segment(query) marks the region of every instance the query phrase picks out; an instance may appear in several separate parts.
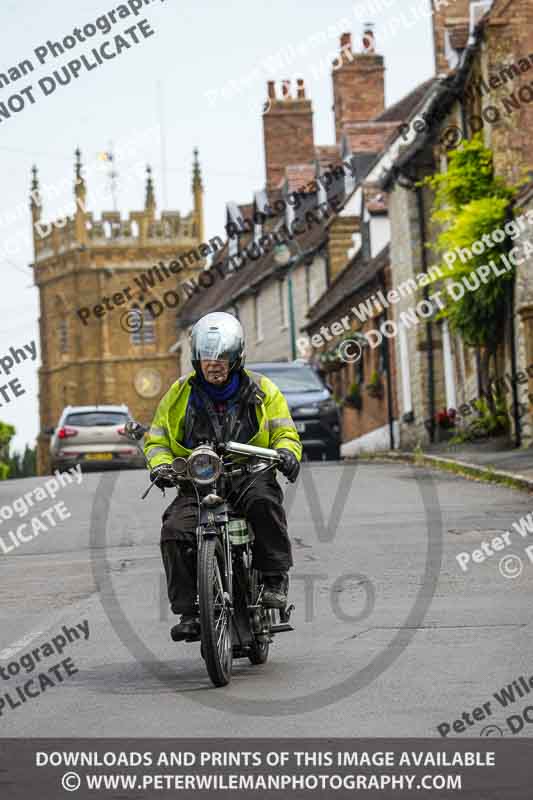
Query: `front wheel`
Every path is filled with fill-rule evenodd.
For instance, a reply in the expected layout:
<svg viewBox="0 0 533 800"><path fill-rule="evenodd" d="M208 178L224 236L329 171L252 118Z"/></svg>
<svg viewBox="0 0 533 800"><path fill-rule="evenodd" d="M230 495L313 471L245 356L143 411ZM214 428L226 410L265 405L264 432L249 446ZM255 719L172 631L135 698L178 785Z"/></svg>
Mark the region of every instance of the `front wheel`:
<svg viewBox="0 0 533 800"><path fill-rule="evenodd" d="M225 578L224 555L223 547L218 536L202 540L198 562L198 584L202 650L209 676L215 686L219 687L227 685L231 681L232 655L231 611L228 602L228 589Z"/></svg>

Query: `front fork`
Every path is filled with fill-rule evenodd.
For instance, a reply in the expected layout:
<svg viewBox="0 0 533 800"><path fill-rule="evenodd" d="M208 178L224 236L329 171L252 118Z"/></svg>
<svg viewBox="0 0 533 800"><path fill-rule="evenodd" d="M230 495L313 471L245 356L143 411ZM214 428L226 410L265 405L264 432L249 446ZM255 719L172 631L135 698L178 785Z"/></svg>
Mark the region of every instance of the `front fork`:
<svg viewBox="0 0 533 800"><path fill-rule="evenodd" d="M199 554L204 539L215 537L219 538L222 544L224 552L224 574L226 589L224 592L224 598L231 614L233 615L233 575L231 553L231 543L227 527L228 519L228 512L227 505L224 503L219 506L214 508L201 505L200 510L200 523L196 529L197 539L197 550ZM197 594L197 604L199 604L199 599Z"/></svg>

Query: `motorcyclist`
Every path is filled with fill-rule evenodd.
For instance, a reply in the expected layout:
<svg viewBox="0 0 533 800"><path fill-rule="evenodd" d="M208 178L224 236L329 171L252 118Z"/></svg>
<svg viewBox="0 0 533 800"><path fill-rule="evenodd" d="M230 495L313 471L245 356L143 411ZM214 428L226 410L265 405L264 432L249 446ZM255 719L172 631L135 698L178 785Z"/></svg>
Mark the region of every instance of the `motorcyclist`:
<svg viewBox="0 0 533 800"><path fill-rule="evenodd" d="M144 451L151 469L151 478L160 488L175 486L170 465L176 456L188 456L195 447L206 442L220 444L230 440L277 449L281 457L279 469L293 483L299 474L302 447L285 399L275 384L264 376L245 369L244 334L240 323L231 313L215 312L206 315L195 324L191 333L191 360L194 371L175 382L161 400L146 438ZM263 601L266 607L283 608L287 603L288 572L293 563L281 488L273 470L261 474L233 479L227 501L252 524L255 535L252 565L262 573L264 586ZM179 495L165 511L162 518L161 549L166 576L169 600L173 612L181 615L180 623L172 628L171 635L175 641L198 636L199 620L195 612L196 589L196 530L198 510L196 494L188 482L180 485Z"/></svg>

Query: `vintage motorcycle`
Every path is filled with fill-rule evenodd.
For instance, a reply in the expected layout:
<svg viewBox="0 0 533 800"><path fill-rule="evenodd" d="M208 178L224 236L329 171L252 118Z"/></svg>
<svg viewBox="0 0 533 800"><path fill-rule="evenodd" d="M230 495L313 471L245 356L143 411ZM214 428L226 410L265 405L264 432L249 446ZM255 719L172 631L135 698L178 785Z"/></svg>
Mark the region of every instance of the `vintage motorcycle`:
<svg viewBox="0 0 533 800"><path fill-rule="evenodd" d="M198 502L197 545L197 594L196 605L200 620L201 651L211 680L216 687L226 686L231 680L233 659L246 658L254 665L263 664L267 661L274 634L291 631L290 616L295 606L279 609L265 608L262 603L263 586L260 572L251 568L254 534L249 522L235 514L225 498L230 477L249 475L253 482L253 476L276 467L280 459L276 450L231 442L216 448L210 444L204 444L194 449L188 458L177 457L172 463L177 485L185 481L192 483ZM138 423L130 420L125 427L125 435L138 442L148 429ZM154 485L153 482L142 496L143 500ZM185 641L199 641L196 637Z"/></svg>

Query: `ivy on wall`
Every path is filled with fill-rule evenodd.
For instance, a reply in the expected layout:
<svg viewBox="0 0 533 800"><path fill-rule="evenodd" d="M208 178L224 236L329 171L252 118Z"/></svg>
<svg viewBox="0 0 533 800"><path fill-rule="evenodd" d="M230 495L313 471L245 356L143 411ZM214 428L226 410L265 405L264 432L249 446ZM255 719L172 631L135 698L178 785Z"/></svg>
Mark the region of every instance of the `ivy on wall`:
<svg viewBox="0 0 533 800"><path fill-rule="evenodd" d="M448 171L427 177L423 183L430 186L436 194L431 219L442 228L432 248L441 255L462 247L471 251L473 244L496 229L502 229L511 217L510 212L518 188L509 186L494 173L492 151L486 148L478 134L472 140L463 142L460 147L450 153ZM445 300L446 304L439 317L449 319L451 329L460 334L467 345L486 348L492 356L503 337L507 292L514 279L514 269L498 276L491 272L488 280L475 291L469 291L456 301L449 295ZM472 253L472 257L463 262L458 256L452 264L442 263L442 271L453 280L457 282L491 260L497 260L510 249L505 238L500 244L492 241L492 247L487 246L481 254Z"/></svg>

